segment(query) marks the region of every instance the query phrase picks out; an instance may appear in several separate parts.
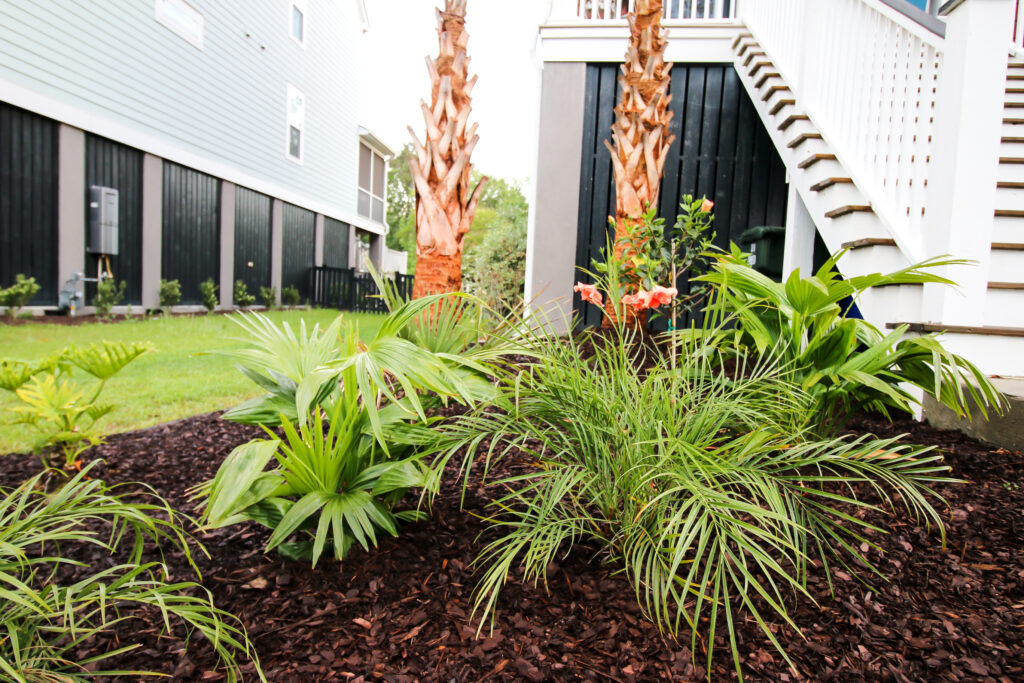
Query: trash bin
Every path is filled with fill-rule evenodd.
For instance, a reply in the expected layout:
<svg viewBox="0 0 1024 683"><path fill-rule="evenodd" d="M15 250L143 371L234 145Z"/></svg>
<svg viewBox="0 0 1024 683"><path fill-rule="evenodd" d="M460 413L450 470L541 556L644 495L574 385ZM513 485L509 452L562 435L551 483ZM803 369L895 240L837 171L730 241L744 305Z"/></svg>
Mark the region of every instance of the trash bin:
<svg viewBox="0 0 1024 683"><path fill-rule="evenodd" d="M742 233L739 240L742 246L746 246L751 254L750 265L759 272L776 280L781 279L783 267L783 259L785 243L785 226L759 226L747 230Z"/></svg>

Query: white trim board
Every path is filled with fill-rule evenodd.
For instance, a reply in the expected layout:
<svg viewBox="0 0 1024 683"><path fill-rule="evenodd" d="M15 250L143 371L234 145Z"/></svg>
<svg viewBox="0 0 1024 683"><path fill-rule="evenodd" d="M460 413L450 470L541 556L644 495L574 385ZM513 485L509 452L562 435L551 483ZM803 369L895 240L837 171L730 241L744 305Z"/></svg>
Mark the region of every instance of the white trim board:
<svg viewBox="0 0 1024 683"><path fill-rule="evenodd" d="M38 93L0 77L0 100L57 121L109 139L161 158L205 173L357 227L362 230L381 235L387 233L387 226L359 216L355 211L295 191L289 188L255 176L229 163L207 157L185 149L151 134L134 129L104 116Z"/></svg>

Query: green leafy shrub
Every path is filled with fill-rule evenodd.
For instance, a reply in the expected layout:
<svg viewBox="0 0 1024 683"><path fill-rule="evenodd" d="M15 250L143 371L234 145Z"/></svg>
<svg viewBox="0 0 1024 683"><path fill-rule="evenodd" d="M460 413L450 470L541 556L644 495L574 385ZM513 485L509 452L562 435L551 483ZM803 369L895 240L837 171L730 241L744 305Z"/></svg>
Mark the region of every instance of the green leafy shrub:
<svg viewBox="0 0 1024 683"><path fill-rule="evenodd" d="M0 306L6 307L6 313L11 316L15 316L21 308L28 304L41 288L36 282L34 277L26 277L20 273L16 275L16 283L7 288L0 289Z"/></svg>
<svg viewBox="0 0 1024 683"><path fill-rule="evenodd" d="M201 303L206 308L208 312L214 311L217 307L219 303L218 292L219 287L211 276L199 285Z"/></svg>
<svg viewBox="0 0 1024 683"><path fill-rule="evenodd" d="M777 283L747 265L741 253L716 255L713 270L699 279L712 285L715 293L709 310L714 317L736 323L738 331L724 334L723 342L760 354L769 354L794 372L794 380L813 397L816 428L822 433L834 433L854 413L867 408L886 414L891 409L911 414L918 400L908 387L918 387L962 416L970 416L971 403L976 403L987 418L987 408L1002 409L1005 400L984 374L969 361L944 349L934 334L906 339L907 325L902 325L886 335L865 320L845 317L856 298L868 288L882 285L924 283L954 284L927 269L965 262L954 259L933 259L887 275L875 274L842 279L834 266L841 253L825 263L813 277L802 278L797 270L783 283Z"/></svg>
<svg viewBox="0 0 1024 683"><path fill-rule="evenodd" d="M104 318L108 317L113 306L120 304L125 298L127 283L123 281L117 282L110 278L102 278L97 284L96 293L93 299L93 304L96 309L96 313L98 317Z"/></svg>
<svg viewBox="0 0 1024 683"><path fill-rule="evenodd" d="M182 297L180 283L177 279L168 280L161 279L159 291L158 295L160 308L167 312L172 307L180 303Z"/></svg>
<svg viewBox="0 0 1024 683"><path fill-rule="evenodd" d="M245 282L241 280L237 280L234 285L233 298L235 304L242 308L247 308L256 302L256 297L250 294L247 289Z"/></svg>
<svg viewBox="0 0 1024 683"><path fill-rule="evenodd" d="M463 290L479 297L496 311L505 312L513 310L523 299L525 280L526 242L526 223L499 223L487 231L481 242L468 249L463 262Z"/></svg>
<svg viewBox="0 0 1024 683"><path fill-rule="evenodd" d="M21 402L13 408L18 423L31 425L40 435L35 447L37 451L53 446L59 447L64 456L66 466L72 465L83 450L102 441L95 427L97 422L117 407L111 404L98 402L107 381L131 362L151 349L150 345L137 343L127 344L106 341L89 347L69 347L53 357L37 363L9 360L0 361L0 388L15 393ZM86 373L94 382L79 382L74 376L76 369Z"/></svg>
<svg viewBox="0 0 1024 683"><path fill-rule="evenodd" d="M282 305L294 307L300 305L301 301L301 295L298 289L293 285L283 288L281 292L281 299Z"/></svg>
<svg viewBox="0 0 1024 683"><path fill-rule="evenodd" d="M420 429L431 422L425 411L438 400L469 404L493 394L485 373L493 371L484 359L497 351L487 346L464 353L436 353L407 339L401 332L447 297L435 296L401 304L385 320L373 340L360 342L357 328L340 317L325 331L301 325L297 335L286 322L280 328L259 313L240 317L239 322L252 335L252 346L230 354L239 360L244 374L269 392L223 414L225 419L264 426L270 438L253 441L232 451L213 480L197 490L207 496L203 521L212 528L251 519L274 530L267 547L289 556L310 559L315 565L328 550L338 559L344 558L354 542L369 549L381 533L397 535L398 522L418 518L418 512L395 512L394 506L410 488L423 486L425 470L412 447L424 437ZM269 430L280 425L283 437ZM288 541L297 532L299 540Z"/></svg>
<svg viewBox="0 0 1024 683"><path fill-rule="evenodd" d="M130 607L155 607L168 625L176 621L184 624L190 635L198 631L211 642L229 681L241 680L238 656L252 659L261 680L265 680L252 646L240 621L214 605L208 591L195 581L177 579L169 584L161 562L143 562L143 554L151 546L184 554L195 573L192 544L205 554L205 549L183 531L184 519L156 494L148 494L144 502L127 502L139 499L139 492L125 486L110 487L88 476L90 465L50 496L42 492L43 474L12 489L0 489L0 584L4 598L0 602L0 621L4 626L0 641L0 677L22 683L41 681L88 681L118 672L100 670L106 660L140 646L130 645L106 652L92 652L98 636L133 618ZM98 567L82 567L72 583L65 583L60 569L80 564L68 558L66 551L75 546L98 547L120 558ZM109 524L99 532L91 526L98 519Z"/></svg>
<svg viewBox="0 0 1024 683"><path fill-rule="evenodd" d="M277 303L277 288L272 286L270 287L260 286L260 298L264 306L269 310L274 308Z"/></svg>
<svg viewBox="0 0 1024 683"><path fill-rule="evenodd" d="M526 473L497 482L494 489L508 492L494 502L494 515L487 518L500 534L483 548L475 562L485 570L475 598L476 612L493 616L502 587L514 565L521 565L526 579L545 582L548 564L583 544L623 570L648 616L667 632L691 631L691 650L713 656L716 627L724 624L737 671L740 665L736 623L756 621L784 657L784 649L765 619L768 611L796 629L788 611L794 595L807 597L806 575L817 562L853 562L871 567L860 547L875 545L864 531L883 532L857 514L875 507L875 493L893 507L942 528L928 488L943 477L938 454L868 437L818 440L806 427L813 400L774 365L737 359L734 378L721 375L715 349L701 335L677 335L679 366L674 370L663 356L637 358L646 348L627 335L594 339L595 357L585 359L578 341L541 337L539 360L503 380L493 407L481 407L440 427L429 489L438 492L441 471L454 459L466 471L518 452L537 465ZM871 502L856 498L863 489L872 491Z"/></svg>

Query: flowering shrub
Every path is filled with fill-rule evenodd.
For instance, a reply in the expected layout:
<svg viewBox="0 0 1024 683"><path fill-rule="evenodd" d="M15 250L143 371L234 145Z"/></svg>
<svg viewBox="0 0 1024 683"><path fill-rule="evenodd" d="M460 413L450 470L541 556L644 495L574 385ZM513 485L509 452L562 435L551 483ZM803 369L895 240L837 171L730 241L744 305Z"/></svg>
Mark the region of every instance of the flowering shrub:
<svg viewBox="0 0 1024 683"><path fill-rule="evenodd" d="M666 229L665 221L657 217L655 209L650 208L617 244L619 248L602 250L603 260L594 262L595 273L587 272L598 284L577 283L574 289L585 302L604 308L606 300L600 289L607 293L610 306L616 318L645 315L649 311L670 307L671 328L675 328L676 320L703 300L706 289L705 284L693 282L689 294L681 298L675 285L679 277L694 270L702 270L708 259L704 255L712 246L714 232L710 230L714 203L706 198L697 200L684 195L676 223L671 229Z"/></svg>

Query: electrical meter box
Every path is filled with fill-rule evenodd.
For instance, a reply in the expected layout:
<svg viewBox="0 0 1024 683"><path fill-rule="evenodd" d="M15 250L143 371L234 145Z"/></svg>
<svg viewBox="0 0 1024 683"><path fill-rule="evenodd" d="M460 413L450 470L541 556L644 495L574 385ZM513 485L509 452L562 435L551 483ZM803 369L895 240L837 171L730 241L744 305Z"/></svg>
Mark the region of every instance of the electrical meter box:
<svg viewBox="0 0 1024 683"><path fill-rule="evenodd" d="M118 255L118 203L119 195L117 189L99 186L89 186L89 219L87 248L90 253L114 256Z"/></svg>

